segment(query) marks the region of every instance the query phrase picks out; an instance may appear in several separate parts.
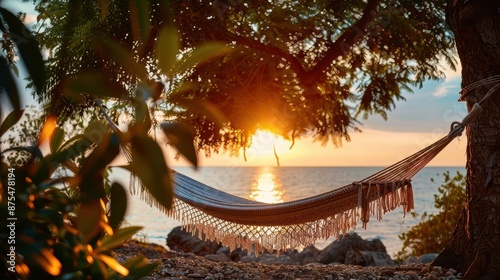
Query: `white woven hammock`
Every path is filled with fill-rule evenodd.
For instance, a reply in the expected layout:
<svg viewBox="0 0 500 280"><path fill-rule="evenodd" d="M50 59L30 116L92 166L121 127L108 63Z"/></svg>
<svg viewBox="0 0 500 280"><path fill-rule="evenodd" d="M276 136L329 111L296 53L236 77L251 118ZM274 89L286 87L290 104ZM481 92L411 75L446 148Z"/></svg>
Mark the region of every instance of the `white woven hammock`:
<svg viewBox="0 0 500 280"><path fill-rule="evenodd" d="M187 231L210 240L215 240L232 249L239 247L261 253L264 249L271 250L281 250L314 244L319 239L325 239L345 233L357 225L360 220L365 227L371 215L375 215L379 221L383 214L402 205L405 213L413 209L414 205L411 178L421 169L455 137L448 136L423 150L383 170L360 181L315 196L287 202L272 204L263 203L235 196L206 185L182 174L172 171L174 186L174 201L172 209L161 209L169 216L179 221ZM454 131L458 134L464 128L458 127ZM147 199L151 204L155 200Z"/></svg>
<svg viewBox="0 0 500 280"><path fill-rule="evenodd" d="M482 110L481 106L500 86L500 75L478 82L462 90L463 94L484 85L496 83L480 102L476 103L467 116L460 122L452 123L449 134L426 148L364 179L319 195L293 201L273 204L268 204L234 196L206 185L182 174L172 171L174 186L174 201L172 209L164 209L151 198L143 187L134 187L130 190L134 193L140 193L142 198L150 204L154 205L171 217L179 221L187 231L210 240L215 240L232 249L239 247L258 253L266 249L272 251L311 245L319 239L325 239L338 236L353 228L361 221L365 228L371 215L380 220L383 214L402 205L405 214L414 208L411 178L424 167L445 147L456 137L460 135L464 129Z"/></svg>
<svg viewBox="0 0 500 280"><path fill-rule="evenodd" d="M354 227L361 221L364 228L373 214L380 220L383 214L403 205L404 214L412 210L414 205L411 178L418 172L457 136L461 135L465 126L480 110L478 105L462 122L453 123L449 134L426 148L364 179L319 195L288 202L269 204L238 197L211 187L175 171L171 171L174 187L173 208L165 209L155 201L141 184L136 184L134 176L131 176L131 192L135 194L139 193L142 199L166 213L170 217L178 220L187 231L210 240L215 240L232 249L239 247L258 253L267 250L281 250L314 244L319 239L326 239L333 236L338 237Z"/></svg>

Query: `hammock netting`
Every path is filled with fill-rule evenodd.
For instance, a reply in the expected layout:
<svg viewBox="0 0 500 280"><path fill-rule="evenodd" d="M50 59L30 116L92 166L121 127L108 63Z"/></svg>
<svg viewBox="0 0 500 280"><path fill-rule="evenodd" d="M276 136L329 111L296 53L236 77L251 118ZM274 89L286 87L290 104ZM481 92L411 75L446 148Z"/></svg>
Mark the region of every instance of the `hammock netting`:
<svg viewBox="0 0 500 280"><path fill-rule="evenodd" d="M371 216L375 216L379 221L383 214L402 205L405 214L414 208L411 178L439 153L444 147L463 131L463 125L456 124L448 135L422 150L364 179L319 195L282 203L269 204L238 197L211 187L175 171L171 171L174 184L174 200L172 209L164 209L152 199L142 187L134 187L131 193L140 193L143 199L163 211L170 217L178 220L187 231L209 240L215 240L232 249L237 247L258 253L266 249L270 251L277 250L279 251L313 244L319 239L326 239L344 234L357 225L360 220L365 228Z"/></svg>
<svg viewBox="0 0 500 280"><path fill-rule="evenodd" d="M187 231L201 238L218 241L232 250L237 247L258 253L266 249L270 251L276 250L280 251L313 244L319 239L326 239L344 234L361 222L365 228L371 216L375 216L379 221L383 214L402 205L405 214L414 208L411 178L423 168L455 138L460 135L471 121L482 112L481 106L500 86L500 75L474 83L463 90L462 95L487 84L496 83L488 92L482 100L474 105L468 115L460 122L452 123L449 134L434 143L410 156L364 179L319 195L282 203L270 204L255 201L235 196L211 187L175 171L171 171L174 183L174 200L172 209L164 209L152 198L141 184L135 185L133 175L131 179L131 193L140 193L142 199L165 212L169 216L179 221Z"/></svg>

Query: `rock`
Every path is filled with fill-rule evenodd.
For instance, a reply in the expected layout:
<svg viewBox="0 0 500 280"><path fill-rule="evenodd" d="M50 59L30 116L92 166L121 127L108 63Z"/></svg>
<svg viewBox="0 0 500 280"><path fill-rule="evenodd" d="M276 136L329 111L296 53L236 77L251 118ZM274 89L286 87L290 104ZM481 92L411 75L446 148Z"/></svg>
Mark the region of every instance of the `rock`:
<svg viewBox="0 0 500 280"><path fill-rule="evenodd" d="M258 254L258 257L253 254L249 255L247 250L242 250L238 248L232 251L227 247L222 246L218 243L213 241L204 241L187 233L179 227L175 227L169 234L167 238L167 245L173 250L182 252L185 254L203 256L207 259L216 262L227 262L231 261L248 263L250 262L257 263L281 265L302 265L312 263L320 263L325 264L336 263L367 266L380 266L393 265L394 262L387 253L385 247L381 241L377 239L373 240L364 240L355 233L346 236L337 241L335 241L321 251L312 245L307 247L299 253L297 250L287 250L279 253L275 252L266 252Z"/></svg>
<svg viewBox="0 0 500 280"><path fill-rule="evenodd" d="M348 251L344 263L348 265L374 266L385 266L394 265L394 262L387 253L382 252L362 251Z"/></svg>
<svg viewBox="0 0 500 280"><path fill-rule="evenodd" d="M431 254L426 254L419 257L418 260L419 263L426 264L431 263L437 258L438 254L436 253L429 253Z"/></svg>
<svg viewBox="0 0 500 280"><path fill-rule="evenodd" d="M402 264L404 265L408 265L412 264L419 263L419 261L417 257L413 256L410 256L404 260Z"/></svg>
<svg viewBox="0 0 500 280"><path fill-rule="evenodd" d="M223 254L209 254L204 256L205 258L211 261L218 262L228 262L232 260L227 255Z"/></svg>
<svg viewBox="0 0 500 280"><path fill-rule="evenodd" d="M223 246L221 247L217 250L216 254L223 254L228 256L229 258L231 254L230 248L225 246Z"/></svg>
<svg viewBox="0 0 500 280"><path fill-rule="evenodd" d="M242 256L240 259L241 262L246 263L254 262L258 262L258 258L255 255L251 254L253 255Z"/></svg>
<svg viewBox="0 0 500 280"><path fill-rule="evenodd" d="M337 262L340 263L346 263L346 257L349 251L350 252L348 262L354 264L354 263L362 265L361 263L368 263L364 265L377 265L374 263L381 263L382 265L386 265L386 263L394 263L387 253L386 249L382 242L378 239L371 240L364 240L355 233L353 233L339 239L339 240L333 242L324 249L318 256L318 262L326 264ZM368 252L378 252L379 254L366 253Z"/></svg>
<svg viewBox="0 0 500 280"><path fill-rule="evenodd" d="M318 259L320 252L315 246L311 245L302 250L301 252L297 254L298 264L302 265L310 263L316 263Z"/></svg>
<svg viewBox="0 0 500 280"><path fill-rule="evenodd" d="M220 243L213 241L205 241L198 238L188 233L180 227L176 227L168 234L167 239L167 245L170 249L181 252L190 252L196 255L203 256L211 254L215 254L220 247L221 247Z"/></svg>
<svg viewBox="0 0 500 280"><path fill-rule="evenodd" d="M241 258L248 255L248 251L245 249L246 250L242 250L241 248L237 248L230 253L230 257L232 261L236 262L240 261Z"/></svg>

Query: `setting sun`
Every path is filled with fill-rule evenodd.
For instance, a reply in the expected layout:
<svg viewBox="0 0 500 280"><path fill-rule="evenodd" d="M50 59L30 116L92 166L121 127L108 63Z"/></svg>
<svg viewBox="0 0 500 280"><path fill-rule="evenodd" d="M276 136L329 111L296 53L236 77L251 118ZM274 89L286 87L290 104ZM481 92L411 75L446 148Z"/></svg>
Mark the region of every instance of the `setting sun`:
<svg viewBox="0 0 500 280"><path fill-rule="evenodd" d="M280 154L289 153L292 142L284 139L280 136L273 133L269 131L263 130L258 130L252 138L252 143L250 147L246 149L246 157L248 161L257 160L268 160L271 158L276 160L275 152L278 158Z"/></svg>

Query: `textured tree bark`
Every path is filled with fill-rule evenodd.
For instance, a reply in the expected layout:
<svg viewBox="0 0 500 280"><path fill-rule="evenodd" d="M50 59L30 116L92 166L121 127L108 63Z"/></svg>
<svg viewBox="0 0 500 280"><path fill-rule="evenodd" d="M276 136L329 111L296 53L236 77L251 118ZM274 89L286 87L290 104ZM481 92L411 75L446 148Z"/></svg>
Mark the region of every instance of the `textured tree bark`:
<svg viewBox="0 0 500 280"><path fill-rule="evenodd" d="M483 113L467 127L467 192L466 205L447 246L443 250L433 264L454 268L463 273L465 279L498 279L500 275L500 121L500 92L496 92L483 107ZM454 32L459 56L462 66L462 87L483 79L500 74L500 1L458 0L448 0L447 15L447 20ZM481 87L466 95L465 99L469 110L480 100L493 85Z"/></svg>

